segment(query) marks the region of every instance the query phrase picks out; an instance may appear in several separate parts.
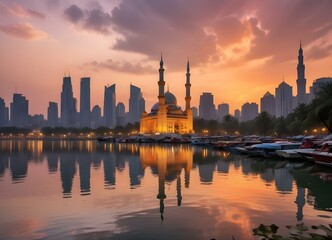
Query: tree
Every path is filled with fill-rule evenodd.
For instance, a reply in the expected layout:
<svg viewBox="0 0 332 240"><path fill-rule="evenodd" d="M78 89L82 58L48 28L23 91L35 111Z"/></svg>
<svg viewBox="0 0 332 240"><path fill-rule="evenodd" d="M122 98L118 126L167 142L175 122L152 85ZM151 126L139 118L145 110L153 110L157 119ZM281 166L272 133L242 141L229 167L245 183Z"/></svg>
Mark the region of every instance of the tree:
<svg viewBox="0 0 332 240"><path fill-rule="evenodd" d="M331 134L332 130L332 83L328 83L321 87L320 89L312 103L312 110L317 118L319 119L328 130Z"/></svg>
<svg viewBox="0 0 332 240"><path fill-rule="evenodd" d="M274 129L275 133L279 136L285 136L290 131L288 131L286 122L284 117L281 117L277 119L276 122Z"/></svg>
<svg viewBox="0 0 332 240"><path fill-rule="evenodd" d="M270 132L272 132L273 128L273 122L272 118L270 114L264 111L265 112L260 113L255 119L255 125L258 133L262 135L266 135Z"/></svg>
<svg viewBox="0 0 332 240"><path fill-rule="evenodd" d="M228 133L233 133L239 129L239 123L237 119L237 118L234 117L230 115L228 115L224 116L224 117L221 125L224 130Z"/></svg>

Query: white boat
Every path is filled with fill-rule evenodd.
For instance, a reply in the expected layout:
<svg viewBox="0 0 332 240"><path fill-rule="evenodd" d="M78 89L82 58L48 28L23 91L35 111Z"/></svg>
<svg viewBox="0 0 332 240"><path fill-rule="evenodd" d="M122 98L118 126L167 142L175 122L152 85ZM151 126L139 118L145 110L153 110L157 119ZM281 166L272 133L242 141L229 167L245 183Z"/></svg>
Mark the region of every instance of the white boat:
<svg viewBox="0 0 332 240"><path fill-rule="evenodd" d="M327 141L329 142L325 142L322 147L319 151L315 151L311 153L311 155L314 161L318 164L327 166L332 167L332 141Z"/></svg>

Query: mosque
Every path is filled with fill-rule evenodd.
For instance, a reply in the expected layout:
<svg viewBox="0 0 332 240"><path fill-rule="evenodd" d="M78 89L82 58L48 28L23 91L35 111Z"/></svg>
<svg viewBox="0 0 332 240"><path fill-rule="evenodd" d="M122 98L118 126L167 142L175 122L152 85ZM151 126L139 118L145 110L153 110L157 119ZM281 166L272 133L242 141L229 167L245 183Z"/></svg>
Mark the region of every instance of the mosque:
<svg viewBox="0 0 332 240"><path fill-rule="evenodd" d="M189 60L187 63L187 68L185 88L186 92L185 103L185 110L183 111L180 106L177 105L177 100L174 94L168 91L166 93L164 89L165 88L163 60L161 55L159 74L159 78L158 85L159 89L158 102L152 106L151 113L143 112L140 122L140 133L174 133L183 134L194 133L193 126L193 118L192 109L190 106L191 97L190 94L190 71Z"/></svg>

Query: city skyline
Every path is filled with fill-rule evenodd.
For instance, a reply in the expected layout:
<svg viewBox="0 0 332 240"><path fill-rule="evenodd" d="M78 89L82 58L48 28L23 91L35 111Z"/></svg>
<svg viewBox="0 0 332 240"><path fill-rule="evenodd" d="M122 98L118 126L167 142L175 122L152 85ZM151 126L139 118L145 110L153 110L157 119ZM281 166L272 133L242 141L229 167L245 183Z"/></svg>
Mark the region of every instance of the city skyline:
<svg viewBox="0 0 332 240"><path fill-rule="evenodd" d="M294 87L293 94L297 95L296 83L297 77L297 51L300 40L305 54L307 93L314 79L331 76L331 26L325 23L331 22L332 18L327 10L332 8L332 1L308 1L298 0L291 3L285 2L238 1L208 2L196 0L189 3L174 1L164 3L160 1L114 1L110 2L94 1L11 1L5 0L0 2L0 39L3 48L0 69L2 73L0 95L5 100L7 108L14 92L21 93L29 100L29 114L47 114L48 102L60 102L61 80L70 71L75 99L80 96L80 79L88 75L91 79L91 106L103 105L103 89L105 85L117 84L117 99L129 109L128 103L130 83L142 89L146 103L146 109L151 109L155 101L155 82L160 52L163 52L170 90L181 100L185 98L185 94L182 90L185 79L183 69L186 63L183 59L189 57L191 65L192 79L192 106L198 106L200 93L211 92L216 103L229 103L231 114L245 102L257 102L269 90L271 94L284 77L286 83ZM143 11L146 18L141 18ZM180 105L184 108L183 100Z"/></svg>

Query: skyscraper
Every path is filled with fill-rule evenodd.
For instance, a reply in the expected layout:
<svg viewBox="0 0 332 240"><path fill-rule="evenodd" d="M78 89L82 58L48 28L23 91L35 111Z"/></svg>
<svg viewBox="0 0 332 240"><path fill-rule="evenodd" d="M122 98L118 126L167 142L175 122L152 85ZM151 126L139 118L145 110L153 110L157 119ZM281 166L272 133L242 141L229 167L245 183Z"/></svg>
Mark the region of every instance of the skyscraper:
<svg viewBox="0 0 332 240"><path fill-rule="evenodd" d="M28 120L29 116L28 111L28 101L22 94L14 93L13 96L13 101L10 106L10 116L11 125L17 127L27 127L28 125Z"/></svg>
<svg viewBox="0 0 332 240"><path fill-rule="evenodd" d="M261 113L265 111L266 112L270 114L271 116L275 116L275 97L270 92L266 92L264 96L261 98L260 103L261 108L260 111Z"/></svg>
<svg viewBox="0 0 332 240"><path fill-rule="evenodd" d="M115 127L116 121L116 110L115 112L116 96L115 89L116 85L114 84L110 86L109 87L105 86L104 97L104 118L105 126L111 128Z"/></svg>
<svg viewBox="0 0 332 240"><path fill-rule="evenodd" d="M121 102L119 102L116 107L116 125L119 126L125 126L125 105Z"/></svg>
<svg viewBox="0 0 332 240"><path fill-rule="evenodd" d="M76 111L75 104L75 100L73 96L73 93L71 81L71 77L70 76L68 77L64 77L63 80L61 96L61 126L66 127L74 127L75 125L75 119Z"/></svg>
<svg viewBox="0 0 332 240"><path fill-rule="evenodd" d="M306 88L305 69L305 67L303 58L303 52L302 47L300 42L300 46L298 56L297 75L297 81L296 79L297 87L297 103L299 104L303 103L307 103Z"/></svg>
<svg viewBox="0 0 332 240"><path fill-rule="evenodd" d="M292 92L292 87L283 81L275 90L275 99L276 113L276 117L286 117L289 113L293 112L292 111L293 104L292 106L293 99Z"/></svg>
<svg viewBox="0 0 332 240"><path fill-rule="evenodd" d="M81 78L80 89L80 126L81 128L86 127L90 127L90 78L88 77L83 77L85 78Z"/></svg>
<svg viewBox="0 0 332 240"><path fill-rule="evenodd" d="M102 125L101 118L101 109L99 105L95 105L92 110L91 115L91 127L93 128L97 128Z"/></svg>
<svg viewBox="0 0 332 240"><path fill-rule="evenodd" d="M219 121L223 121L223 118L227 115L229 115L229 104L225 103L221 103L223 104L219 104L218 107L218 119Z"/></svg>
<svg viewBox="0 0 332 240"><path fill-rule="evenodd" d="M145 109L145 101L142 97L141 89L131 84L130 86L130 90L129 109L129 122L133 123L138 122L139 122L142 114Z"/></svg>
<svg viewBox="0 0 332 240"><path fill-rule="evenodd" d="M8 107L5 106L5 102L4 99L0 98L0 127L8 127L9 125L9 111Z"/></svg>
<svg viewBox="0 0 332 240"><path fill-rule="evenodd" d="M199 113L200 118L207 119L205 120L210 120L215 118L215 107L212 93L202 92L204 93L200 96Z"/></svg>
<svg viewBox="0 0 332 240"><path fill-rule="evenodd" d="M235 109L237 110L234 110L234 117L238 119L239 122L241 118L241 111L239 109Z"/></svg>
<svg viewBox="0 0 332 240"><path fill-rule="evenodd" d="M258 105L255 103L250 103L246 102L248 103L243 104L241 108L241 121L243 121L243 122L252 120L256 118L258 114Z"/></svg>
<svg viewBox="0 0 332 240"><path fill-rule="evenodd" d="M196 107L192 107L193 118L196 119L194 118L198 118L199 114L198 113L198 108Z"/></svg>
<svg viewBox="0 0 332 240"><path fill-rule="evenodd" d="M53 127L59 126L58 125L58 104L55 102L49 102L48 111L47 120L48 118L48 126Z"/></svg>

